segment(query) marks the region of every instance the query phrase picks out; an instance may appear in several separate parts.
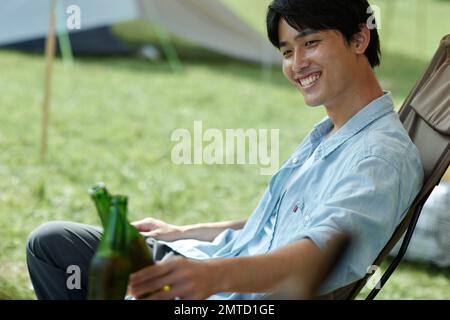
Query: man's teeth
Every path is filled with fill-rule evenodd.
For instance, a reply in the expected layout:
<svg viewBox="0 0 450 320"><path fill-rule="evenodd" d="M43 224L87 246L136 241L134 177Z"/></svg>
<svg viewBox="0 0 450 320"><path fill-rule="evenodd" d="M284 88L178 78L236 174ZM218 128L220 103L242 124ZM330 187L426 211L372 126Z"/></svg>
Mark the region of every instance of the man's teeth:
<svg viewBox="0 0 450 320"><path fill-rule="evenodd" d="M322 73L316 73L306 78L300 79L300 83L302 87L308 87L310 86L320 78L321 74Z"/></svg>

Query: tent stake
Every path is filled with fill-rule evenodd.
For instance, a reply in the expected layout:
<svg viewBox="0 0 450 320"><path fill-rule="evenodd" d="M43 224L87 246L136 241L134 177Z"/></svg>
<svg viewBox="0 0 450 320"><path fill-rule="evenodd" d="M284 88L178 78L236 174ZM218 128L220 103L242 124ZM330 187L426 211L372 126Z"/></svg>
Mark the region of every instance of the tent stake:
<svg viewBox="0 0 450 320"><path fill-rule="evenodd" d="M52 64L55 53L55 14L56 0L52 0L51 5L49 17L49 28L46 40L45 46L46 66L44 82L44 90L42 110L42 134L41 139L40 158L42 162L45 158L47 149L48 139L49 112L50 98L51 80L52 68Z"/></svg>

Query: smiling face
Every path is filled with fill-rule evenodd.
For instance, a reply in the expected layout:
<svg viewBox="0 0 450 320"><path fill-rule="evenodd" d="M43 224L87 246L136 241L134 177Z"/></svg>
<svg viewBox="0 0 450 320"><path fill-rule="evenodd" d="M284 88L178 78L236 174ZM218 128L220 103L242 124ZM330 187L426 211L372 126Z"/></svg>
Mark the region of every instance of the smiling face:
<svg viewBox="0 0 450 320"><path fill-rule="evenodd" d="M355 74L360 67L358 63L358 56L353 43L348 44L339 32L332 30L322 30L318 31L307 29L299 31L291 27L282 17L279 23L278 33L280 44L280 50L283 56L283 72L287 79L303 94L306 104L310 106L316 106L323 105L328 108L341 104L352 96L357 85Z"/></svg>

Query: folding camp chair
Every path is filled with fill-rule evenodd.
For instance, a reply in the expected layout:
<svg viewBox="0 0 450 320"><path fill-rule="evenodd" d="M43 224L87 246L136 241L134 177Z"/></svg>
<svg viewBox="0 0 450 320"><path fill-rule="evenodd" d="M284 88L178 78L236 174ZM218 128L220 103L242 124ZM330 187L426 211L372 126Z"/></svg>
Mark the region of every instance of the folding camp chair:
<svg viewBox="0 0 450 320"><path fill-rule="evenodd" d="M400 239L405 234L403 241L397 255L392 261L377 284L365 299L374 299L377 294L398 266L406 251L423 206L433 189L440 181L450 164L450 38L449 34L442 39L441 44L431 62L403 104L399 112L400 119L420 153L425 173L423 186L400 224L394 232L391 238L372 265L379 266ZM335 291L328 297L334 299L354 299L365 285L371 275L368 274L363 278L343 288Z"/></svg>

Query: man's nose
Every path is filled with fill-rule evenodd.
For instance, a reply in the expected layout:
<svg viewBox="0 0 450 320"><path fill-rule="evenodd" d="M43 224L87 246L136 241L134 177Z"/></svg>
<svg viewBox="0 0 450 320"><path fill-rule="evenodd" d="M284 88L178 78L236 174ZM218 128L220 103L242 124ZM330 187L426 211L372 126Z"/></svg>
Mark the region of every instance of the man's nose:
<svg viewBox="0 0 450 320"><path fill-rule="evenodd" d="M297 73L301 73L301 72L309 67L310 63L308 59L306 58L304 54L303 54L298 50L296 50L294 54L294 61L292 65L292 68L293 72Z"/></svg>

